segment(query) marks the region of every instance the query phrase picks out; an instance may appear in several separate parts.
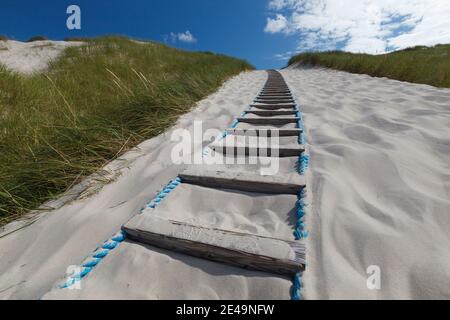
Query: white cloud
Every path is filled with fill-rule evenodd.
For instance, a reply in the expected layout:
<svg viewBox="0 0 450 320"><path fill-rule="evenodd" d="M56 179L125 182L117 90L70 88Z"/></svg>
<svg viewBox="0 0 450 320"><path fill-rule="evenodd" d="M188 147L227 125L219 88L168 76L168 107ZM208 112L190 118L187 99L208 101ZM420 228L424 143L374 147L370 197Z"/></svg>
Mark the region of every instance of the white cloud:
<svg viewBox="0 0 450 320"><path fill-rule="evenodd" d="M296 34L299 38L297 51L340 49L353 52L379 53L419 45L432 45L440 43L450 43L450 0L270 0L268 6L273 12L274 18L268 18L265 31L271 33Z"/></svg>
<svg viewBox="0 0 450 320"><path fill-rule="evenodd" d="M286 18L281 14L277 14L275 19L267 18L267 23L265 28L264 31L268 33L276 33L283 32L287 33L288 31L288 22Z"/></svg>
<svg viewBox="0 0 450 320"><path fill-rule="evenodd" d="M291 51L286 51L288 52L277 54L274 55L275 59L282 61L286 61L290 59L293 55L297 54L297 52Z"/></svg>
<svg viewBox="0 0 450 320"><path fill-rule="evenodd" d="M172 42L176 42L178 41L188 43L194 43L198 41L188 29L186 32L177 33L171 32L170 35Z"/></svg>

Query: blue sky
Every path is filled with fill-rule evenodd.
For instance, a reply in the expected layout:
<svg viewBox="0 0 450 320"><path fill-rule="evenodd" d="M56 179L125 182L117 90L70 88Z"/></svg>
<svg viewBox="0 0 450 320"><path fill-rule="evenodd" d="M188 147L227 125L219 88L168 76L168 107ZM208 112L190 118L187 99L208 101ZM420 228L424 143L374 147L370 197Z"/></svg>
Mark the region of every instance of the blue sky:
<svg viewBox="0 0 450 320"><path fill-rule="evenodd" d="M4 34L17 40L26 40L34 35L45 35L52 39L62 39L68 36L94 36L106 34L124 34L132 37L162 41L167 40L171 45L192 50L208 50L227 54L246 59L258 68L282 67L286 62L275 59L274 54L290 50L295 44L294 37L283 35L272 35L264 32L268 11L267 2L263 0L110 0L74 0L70 1L58 0L39 1L1 0L0 9L0 34ZM66 28L66 8L71 4L80 5L82 16L82 31L71 31ZM173 42L170 33L185 33L187 30L198 40L194 43Z"/></svg>
<svg viewBox="0 0 450 320"><path fill-rule="evenodd" d="M136 38L160 41L188 50L207 50L244 58L260 69L282 67L290 56L298 52L314 50L340 50L377 54L417 45L432 45L440 43L450 43L450 0L444 0L168 0L48 0L44 1L30 0L0 0L0 33L18 40L26 40L34 35L43 35L56 40L71 36L95 36L109 34L121 34ZM82 14L82 31L71 31L66 28L66 8L72 4L80 6Z"/></svg>

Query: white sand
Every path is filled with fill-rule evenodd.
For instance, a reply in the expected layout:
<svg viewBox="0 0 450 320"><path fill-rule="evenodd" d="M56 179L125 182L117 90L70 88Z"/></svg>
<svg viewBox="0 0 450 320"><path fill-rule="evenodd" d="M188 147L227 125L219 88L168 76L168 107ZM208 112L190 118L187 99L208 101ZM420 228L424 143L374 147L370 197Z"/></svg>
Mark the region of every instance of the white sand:
<svg viewBox="0 0 450 320"><path fill-rule="evenodd" d="M4 237L0 237L0 298L7 299L35 299L40 298L64 277L67 267L71 265L79 265L92 251L115 233L171 180L184 169L185 165L173 165L170 159L171 151L176 142L171 142L170 137L175 128L184 128L192 131L194 120L203 120L203 129L213 128L224 130L249 104L263 85L267 77L266 71L243 73L230 80L217 92L201 102L195 110L180 118L176 126L166 133L142 143L137 150L129 152L120 160L114 162L106 168L115 177L115 182L109 184L92 196L87 198L75 201L61 208L39 216L38 220L29 226ZM145 256L135 258L142 261L151 260L157 267L152 272L156 278L149 278L147 282L158 280L158 273L165 273L167 262L171 262L172 273L165 276L175 279L181 274L195 274L201 277L206 276L204 290L211 293L202 295L210 298L214 296L244 298L259 297L263 298L278 297L289 298L290 280L279 279L277 294L265 294L256 289L248 293L245 286L248 280L243 274L243 270L192 258L180 259L168 258L169 252L160 257L157 251L153 252L133 243L123 243L115 255L132 255L133 250L141 250ZM94 282L97 277L103 277L102 268L117 268L117 270L126 270L127 265L107 263L107 259L114 259L112 254L88 276ZM173 287L166 285L167 292L146 292L146 297L178 297L171 294L177 286L175 282ZM203 265L205 269L195 270L183 268L191 261ZM222 293L220 283L229 283L234 278L237 283ZM113 291L109 296L101 294L102 287L98 287L99 292L96 298L107 298L119 293ZM220 271L227 276L220 280L210 277ZM219 287L212 291L206 284L219 281ZM141 277L127 277L135 282L143 281ZM265 274L252 273L262 279L268 278ZM98 189L95 184L84 192L89 194L90 189ZM123 282L126 287L127 275L123 273ZM196 298L187 291L185 297ZM166 262L160 266L157 259L161 259ZM147 273L149 269L141 268L141 272ZM138 297L139 291L135 291L136 295L129 298ZM259 282L251 286L262 286ZM10 227L5 228L9 231L15 230ZM159 285L164 289L164 282ZM15 223L14 228L21 224ZM117 171L122 174L117 177ZM130 252L128 246L133 247ZM239 271L237 276L232 275Z"/></svg>
<svg viewBox="0 0 450 320"><path fill-rule="evenodd" d="M282 72L301 104L310 145L311 165L307 175L309 206L307 224L311 235L307 243L307 270L304 275L304 296L309 299L450 298L450 215L450 106L450 90L319 69L302 70L290 69ZM81 290L48 290L64 276L67 265L78 265L98 246L112 235L171 179L185 167L173 165L168 161L173 143L169 141L170 132L142 143L139 151L127 153L123 160L112 163L107 169L117 179L92 196L43 215L31 225L0 239L0 298L93 298L185 298L288 299L291 284L289 280L257 272L251 272L126 241L113 251L83 280ZM162 204L174 219L287 238L292 229L293 220L290 210L295 200L289 196L257 197L242 193L229 194L230 201L224 201L223 191L205 191L200 187L189 187L184 193L176 189L185 200L182 205L166 200ZM266 80L266 72L244 73L231 80L217 93L200 103L198 108L180 120L176 127L192 128L192 120L204 120L204 127L223 129L248 105ZM377 264L381 269L381 289L372 291L366 288L366 268ZM282 172L288 173L292 163L282 163ZM203 195L196 203L187 201L199 193Z"/></svg>
<svg viewBox="0 0 450 320"><path fill-rule="evenodd" d="M125 241L105 258L88 277L82 280L80 290L60 289L54 289L42 298L47 299L161 299L196 299L200 300L221 299L260 299L264 300L277 299L289 300L290 296L291 281L265 273L251 271L185 255L136 243Z"/></svg>
<svg viewBox="0 0 450 320"><path fill-rule="evenodd" d="M301 103L310 146L311 160L307 180L312 200L307 222L311 235L307 243L307 270L304 275L305 288L304 295L308 299L413 299L450 298L450 90L334 71L315 69L306 70L291 69L281 72ZM368 290L366 268L377 264L381 269L381 290Z"/></svg>
<svg viewBox="0 0 450 320"><path fill-rule="evenodd" d="M49 62L59 56L65 48L72 46L78 46L84 43L80 42L51 41L49 40L43 41L25 42L10 40L6 41L0 41L0 64L3 64L7 69L21 73L28 74L45 70L47 67Z"/></svg>

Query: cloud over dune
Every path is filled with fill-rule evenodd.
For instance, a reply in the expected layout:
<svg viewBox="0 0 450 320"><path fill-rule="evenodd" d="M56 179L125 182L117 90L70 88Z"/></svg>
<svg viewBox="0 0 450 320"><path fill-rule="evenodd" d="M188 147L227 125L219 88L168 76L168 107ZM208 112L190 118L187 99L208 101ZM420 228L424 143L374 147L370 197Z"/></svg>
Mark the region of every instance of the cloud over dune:
<svg viewBox="0 0 450 320"><path fill-rule="evenodd" d="M352 52L381 53L417 45L432 45L440 43L450 43L450 1L446 0L307 0L270 0L268 6L271 11L271 15L267 20L265 32L299 36L296 51L341 49Z"/></svg>
<svg viewBox="0 0 450 320"><path fill-rule="evenodd" d="M197 40L192 33L188 30L187 31L178 33L173 33L175 32L170 33L170 37L173 43L178 41L186 43L193 43L197 42Z"/></svg>

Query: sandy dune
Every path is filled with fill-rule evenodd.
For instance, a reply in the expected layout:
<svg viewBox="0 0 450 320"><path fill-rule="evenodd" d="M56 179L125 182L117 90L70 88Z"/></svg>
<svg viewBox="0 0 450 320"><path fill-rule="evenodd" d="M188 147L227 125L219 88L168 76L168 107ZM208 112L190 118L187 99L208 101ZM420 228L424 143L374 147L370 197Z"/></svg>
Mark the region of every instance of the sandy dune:
<svg viewBox="0 0 450 320"><path fill-rule="evenodd" d="M311 157L308 179L309 193L313 200L307 220L311 236L307 242L308 266L304 276L305 287L304 296L309 299L387 299L450 298L450 155L450 90L322 69L289 69L282 72L291 89L298 96L304 115ZM381 290L368 290L366 268L377 264L381 270Z"/></svg>
<svg viewBox="0 0 450 320"><path fill-rule="evenodd" d="M307 241L307 270L304 274L303 296L308 299L375 299L450 298L450 162L450 90L322 69L292 69L281 71L302 108L311 158L307 178L309 207L307 221L310 236ZM185 167L168 162L173 144L169 139L172 131L145 142L113 165L121 175L95 195L41 216L34 224L0 239L0 298L160 298L233 298L250 299L289 298L290 280L241 269L148 247L126 241L116 249L84 280L82 290L51 290L63 277L68 265L78 265L98 246L108 239L170 180ZM229 202L215 202L216 197L211 194L190 205L179 209L173 201L165 204L180 215L175 218L201 223L216 223L227 228L284 236L291 233L291 221L286 220L292 199L288 196L251 200L249 195L233 193ZM201 102L197 109L181 118L176 127L192 130L193 120L202 120L205 128L223 129L246 107L262 86L266 78L266 72L258 71L239 75L226 83L220 91ZM366 269L372 265L380 266L381 290L368 290ZM294 163L282 162L280 172L287 175ZM233 214L226 217L219 215L216 209L224 207ZM131 284L135 296L123 295ZM186 196L199 192L201 188L191 188ZM275 214L273 208L286 213L283 217ZM142 272L130 276L129 269ZM241 123L242 129L253 126ZM238 215L245 208L246 215Z"/></svg>
<svg viewBox="0 0 450 320"><path fill-rule="evenodd" d="M77 46L82 44L82 42L49 41L20 42L20 41L9 40L7 41L0 41L0 63L10 70L26 74L41 71L47 68L49 62L57 57L66 48L72 46Z"/></svg>

